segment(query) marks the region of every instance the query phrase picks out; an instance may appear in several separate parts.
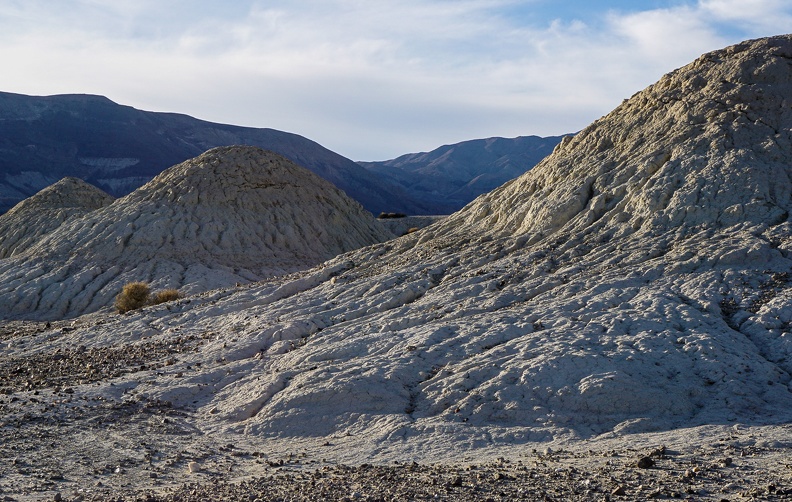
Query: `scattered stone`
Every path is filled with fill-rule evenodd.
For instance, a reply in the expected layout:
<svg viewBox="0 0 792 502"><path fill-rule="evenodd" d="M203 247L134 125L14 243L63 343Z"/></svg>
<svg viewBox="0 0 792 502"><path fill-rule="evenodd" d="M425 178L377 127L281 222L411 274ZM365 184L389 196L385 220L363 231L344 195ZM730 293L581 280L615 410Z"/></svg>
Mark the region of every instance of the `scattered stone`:
<svg viewBox="0 0 792 502"><path fill-rule="evenodd" d="M655 464L655 463L654 459L649 456L646 456L639 459L636 464L638 468L645 469L652 468Z"/></svg>

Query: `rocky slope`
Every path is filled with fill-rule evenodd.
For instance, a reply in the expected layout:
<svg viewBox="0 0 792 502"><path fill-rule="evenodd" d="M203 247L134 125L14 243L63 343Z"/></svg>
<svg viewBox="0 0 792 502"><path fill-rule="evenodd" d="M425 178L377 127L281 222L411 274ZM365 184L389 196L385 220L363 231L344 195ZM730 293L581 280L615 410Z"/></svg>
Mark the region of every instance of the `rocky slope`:
<svg viewBox="0 0 792 502"><path fill-rule="evenodd" d="M111 204L60 225L30 245L33 235L23 234L18 240L27 243L27 250L0 261L0 318L17 317L52 319L71 317L110 305L124 283L135 281L151 282L155 287L176 288L187 294L307 268L346 251L382 241L392 236L362 207L326 181L278 155L253 147L222 147L168 169L141 188ZM63 185L76 186L74 179L59 183L5 216L4 222L21 234L29 221L13 219L41 200L63 192ZM91 192L80 182L79 189L69 192L77 198L59 204L85 206L83 194ZM94 197L97 205L106 198Z"/></svg>
<svg viewBox="0 0 792 502"><path fill-rule="evenodd" d="M0 259L20 254L42 237L54 230L67 221L81 216L112 203L114 198L95 187L76 178L67 177L19 203L8 212L0 216Z"/></svg>
<svg viewBox="0 0 792 502"><path fill-rule="evenodd" d="M523 174L552 152L563 137L547 137L529 136L514 138L493 138L474 140L443 146L430 152L407 154L391 160L379 162L359 162L366 169L399 185L407 192L422 200L433 200L440 210L439 214L448 214L460 209L478 196L492 190L506 182Z"/></svg>
<svg viewBox="0 0 792 502"><path fill-rule="evenodd" d="M274 151L305 167L334 184L375 214L381 211L398 211L413 214L435 214L433 206L414 199L398 186L389 184L350 160L298 135L270 129L239 127L202 121L185 115L142 111L117 104L102 96L84 95L30 96L0 92L0 193L0 214L27 197L66 176L78 177L118 197L130 193L167 168L218 146L251 145Z"/></svg>
<svg viewBox="0 0 792 502"><path fill-rule="evenodd" d="M398 239L342 255L312 270L246 287L220 290L124 316L93 315L67 325L7 324L3 376L3 445L19 445L18 452L47 446L57 476L110 485L167 486L205 468L207 481L255 473L261 466L318 468L333 462L368 463L435 461L458 463L505 457L544 466L560 448L577 458L593 455L627 465L613 447L647 451L663 443L680 459L712 444L745 457L762 449L780 452L791 447L789 425L792 415L792 223L788 217L792 204L792 35L751 41L711 53L668 75L558 147L531 171L486 195L441 222ZM107 467L76 461L89 451L100 451L126 475L114 478ZM691 486L709 470L689 467L690 473L667 469L668 477ZM22 467L5 466L5 487L26 482ZM623 487L605 495L646 498L651 494ZM68 442L44 434L69 430ZM114 423L108 432L93 421ZM604 499L596 490L584 500Z"/></svg>

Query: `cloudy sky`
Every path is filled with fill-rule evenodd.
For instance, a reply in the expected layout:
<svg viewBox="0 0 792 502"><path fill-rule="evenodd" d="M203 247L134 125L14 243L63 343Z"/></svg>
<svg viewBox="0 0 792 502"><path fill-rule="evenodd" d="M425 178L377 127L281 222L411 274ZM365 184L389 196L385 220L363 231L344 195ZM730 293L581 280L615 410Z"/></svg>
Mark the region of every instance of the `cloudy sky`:
<svg viewBox="0 0 792 502"><path fill-rule="evenodd" d="M137 0L0 0L0 90L33 95L84 93L105 95L116 102L147 110L180 112L210 121L296 132L354 160L384 160L404 153L431 150L443 144L493 136L556 135L579 130L667 72L689 62L702 53L746 39L785 33L792 27L792 2L786 0Z"/></svg>

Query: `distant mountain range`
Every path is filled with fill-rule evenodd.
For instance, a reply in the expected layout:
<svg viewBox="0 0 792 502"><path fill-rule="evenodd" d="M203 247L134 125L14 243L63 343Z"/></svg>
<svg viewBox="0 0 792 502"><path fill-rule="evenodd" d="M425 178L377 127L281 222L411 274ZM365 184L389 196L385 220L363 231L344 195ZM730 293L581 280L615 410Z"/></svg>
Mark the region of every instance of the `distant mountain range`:
<svg viewBox="0 0 792 502"><path fill-rule="evenodd" d="M336 185L374 214L381 212L399 212L409 214L446 214L458 209L477 196L526 171L551 151L561 138L529 138L476 140L440 148L427 154L409 154L390 161L357 163L299 135L266 128L253 128L213 123L180 114L143 111L116 103L102 96L84 95L31 96L0 92L0 214L27 197L67 176L80 178L117 197L125 195L149 181L165 169L217 146L249 145L275 151Z"/></svg>
<svg viewBox="0 0 792 502"><path fill-rule="evenodd" d="M413 196L421 200L431 200L443 209L443 214L457 211L477 197L524 173L552 152L563 136L546 137L529 136L510 139L498 137L474 140L443 146L427 153L416 153L403 155L395 159L381 162L360 162L362 166L381 177L400 186Z"/></svg>
<svg viewBox="0 0 792 502"><path fill-rule="evenodd" d="M117 104L104 97L91 95L65 95L38 97L0 92L0 210L5 211L18 202L66 176L73 176L84 180L115 196L122 196L143 185L165 169L217 146L250 145L272 150L305 167L339 187L370 211L398 211L412 213L432 211L397 186L390 185L352 161L298 135L270 129L259 129L211 123L180 114L148 112Z"/></svg>

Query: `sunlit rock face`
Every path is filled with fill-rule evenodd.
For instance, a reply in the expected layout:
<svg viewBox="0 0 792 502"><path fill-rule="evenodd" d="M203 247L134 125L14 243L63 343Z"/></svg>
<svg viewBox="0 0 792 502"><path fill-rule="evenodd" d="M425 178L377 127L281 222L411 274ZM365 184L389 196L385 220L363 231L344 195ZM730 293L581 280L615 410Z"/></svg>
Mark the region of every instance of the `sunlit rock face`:
<svg viewBox="0 0 792 502"><path fill-rule="evenodd" d="M792 162L792 42L788 36L749 42L711 53L668 75L558 147L532 171L480 198L458 213L422 231L339 259L349 267L331 282L318 280L282 302L244 308L229 296L224 313L205 321L219 328L254 313L259 316L240 339L236 357L247 374L207 401L222 412L207 418L217 427L280 436L370 428L379 438L449 431L471 439L478 427L496 427L501 439L651 430L711 422L773 420L789 416L792 348L788 325L792 318L789 284L790 205ZM294 347L284 351L283 340L290 338ZM248 360L260 350L271 356Z"/></svg>

